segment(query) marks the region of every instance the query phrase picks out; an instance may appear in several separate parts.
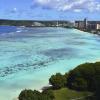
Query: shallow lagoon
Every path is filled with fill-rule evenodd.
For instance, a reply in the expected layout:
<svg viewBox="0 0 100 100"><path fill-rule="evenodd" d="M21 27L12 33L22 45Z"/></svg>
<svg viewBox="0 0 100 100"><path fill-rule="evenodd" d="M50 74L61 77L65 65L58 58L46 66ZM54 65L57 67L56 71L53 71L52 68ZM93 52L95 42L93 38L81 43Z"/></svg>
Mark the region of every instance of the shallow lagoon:
<svg viewBox="0 0 100 100"><path fill-rule="evenodd" d="M45 28L25 28L17 27L1 26L0 29L0 100L12 100L16 98L20 92L22 90L26 88L29 89L41 89L43 86L48 85L48 79L51 75L56 73L57 72L61 72L63 73L68 71L75 67L79 64L86 62L88 62L100 60L100 36L95 35L77 30L75 29L55 28L49 28L51 27Z"/></svg>

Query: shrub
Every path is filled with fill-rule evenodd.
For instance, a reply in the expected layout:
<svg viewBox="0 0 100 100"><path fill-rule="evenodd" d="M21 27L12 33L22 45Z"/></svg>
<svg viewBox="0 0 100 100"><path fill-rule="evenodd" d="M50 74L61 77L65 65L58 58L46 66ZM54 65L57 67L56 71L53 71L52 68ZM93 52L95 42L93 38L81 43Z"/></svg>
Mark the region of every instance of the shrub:
<svg viewBox="0 0 100 100"><path fill-rule="evenodd" d="M96 100L100 100L100 74L96 76L95 81L95 85L96 89L95 93L96 97Z"/></svg>
<svg viewBox="0 0 100 100"><path fill-rule="evenodd" d="M35 100L36 96L37 93L38 95L38 92L36 91L33 92L32 90L24 90L20 93L19 98L19 100Z"/></svg>
<svg viewBox="0 0 100 100"><path fill-rule="evenodd" d="M72 85L73 89L81 91L83 90L87 90L87 84L86 80L85 80L82 78L76 78L74 84L73 82L73 87Z"/></svg>
<svg viewBox="0 0 100 100"><path fill-rule="evenodd" d="M58 89L64 87L66 83L66 78L62 75L59 73L55 74L57 75L52 75L50 79L49 80L50 84L54 86L53 87L54 89Z"/></svg>
<svg viewBox="0 0 100 100"><path fill-rule="evenodd" d="M69 73L67 80L67 85L69 88L73 88L77 89L86 90L86 89L91 91L95 91L96 87L95 88L95 83L97 80L96 81L95 76L100 75L100 62L95 62L97 63L88 63L82 64L77 67L71 71Z"/></svg>
<svg viewBox="0 0 100 100"><path fill-rule="evenodd" d="M53 92L49 91L41 93L35 90L34 91L30 90L24 90L20 93L19 98L19 100L53 100L54 98Z"/></svg>
<svg viewBox="0 0 100 100"><path fill-rule="evenodd" d="M54 95L53 91L51 90L44 90L43 93L44 94L46 95L52 100L55 98Z"/></svg>

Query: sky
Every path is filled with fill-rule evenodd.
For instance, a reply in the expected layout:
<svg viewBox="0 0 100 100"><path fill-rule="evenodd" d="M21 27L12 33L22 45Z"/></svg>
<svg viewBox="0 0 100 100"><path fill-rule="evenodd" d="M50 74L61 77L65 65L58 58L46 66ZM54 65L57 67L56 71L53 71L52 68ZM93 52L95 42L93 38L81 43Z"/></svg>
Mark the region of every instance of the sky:
<svg viewBox="0 0 100 100"><path fill-rule="evenodd" d="M89 20L100 20L100 0L0 0L0 19L11 19L22 20L20 19L27 20L84 20L82 19L87 18Z"/></svg>

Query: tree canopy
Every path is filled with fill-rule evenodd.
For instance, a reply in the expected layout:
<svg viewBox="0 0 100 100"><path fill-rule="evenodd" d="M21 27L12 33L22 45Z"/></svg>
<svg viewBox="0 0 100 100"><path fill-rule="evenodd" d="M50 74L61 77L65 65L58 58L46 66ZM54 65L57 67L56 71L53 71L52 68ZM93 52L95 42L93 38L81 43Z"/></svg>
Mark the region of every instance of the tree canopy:
<svg viewBox="0 0 100 100"><path fill-rule="evenodd" d="M49 90L45 91L41 93L39 91L33 90L35 91L29 90L24 90L20 93L19 98L19 100L53 100L54 98L53 92Z"/></svg>

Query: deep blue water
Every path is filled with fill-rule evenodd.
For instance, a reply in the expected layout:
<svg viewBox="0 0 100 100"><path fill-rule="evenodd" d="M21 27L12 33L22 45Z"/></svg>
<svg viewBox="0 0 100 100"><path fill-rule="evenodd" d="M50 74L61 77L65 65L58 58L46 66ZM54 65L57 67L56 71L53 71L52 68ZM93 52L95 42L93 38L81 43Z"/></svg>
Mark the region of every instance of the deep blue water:
<svg viewBox="0 0 100 100"><path fill-rule="evenodd" d="M0 26L0 34L12 32L16 32L17 30L18 29L14 26Z"/></svg>

